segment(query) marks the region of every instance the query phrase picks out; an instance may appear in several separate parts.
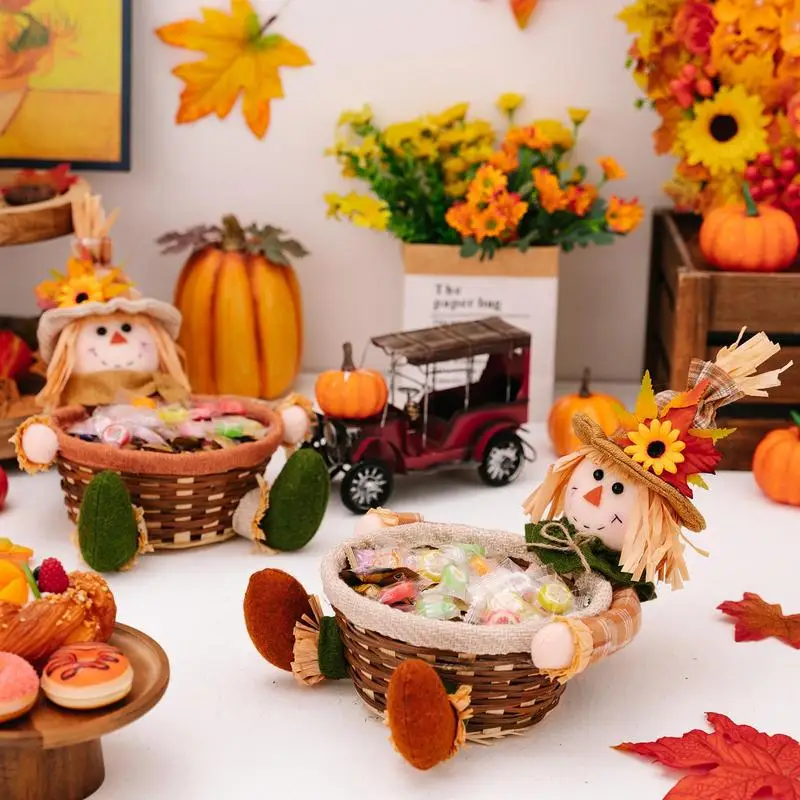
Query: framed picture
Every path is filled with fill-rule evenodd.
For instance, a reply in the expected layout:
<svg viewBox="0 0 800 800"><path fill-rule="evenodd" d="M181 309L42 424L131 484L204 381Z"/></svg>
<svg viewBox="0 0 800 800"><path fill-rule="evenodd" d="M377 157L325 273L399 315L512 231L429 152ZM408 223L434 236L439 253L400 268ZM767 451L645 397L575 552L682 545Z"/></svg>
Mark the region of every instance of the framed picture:
<svg viewBox="0 0 800 800"><path fill-rule="evenodd" d="M130 170L130 140L131 28L132 0L0 0L0 167L46 168L68 161L73 170Z"/></svg>

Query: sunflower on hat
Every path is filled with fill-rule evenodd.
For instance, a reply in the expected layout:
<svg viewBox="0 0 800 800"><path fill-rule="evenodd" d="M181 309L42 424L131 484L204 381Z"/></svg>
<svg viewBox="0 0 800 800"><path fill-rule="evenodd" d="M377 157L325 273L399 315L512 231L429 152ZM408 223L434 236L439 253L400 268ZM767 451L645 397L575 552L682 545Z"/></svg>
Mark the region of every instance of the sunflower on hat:
<svg viewBox="0 0 800 800"><path fill-rule="evenodd" d="M35 290L38 306L43 309L66 308L89 302L104 303L129 291L133 285L119 268L114 268L101 270L89 259L70 258L67 264L66 275L52 270L52 280L46 280L37 285Z"/></svg>

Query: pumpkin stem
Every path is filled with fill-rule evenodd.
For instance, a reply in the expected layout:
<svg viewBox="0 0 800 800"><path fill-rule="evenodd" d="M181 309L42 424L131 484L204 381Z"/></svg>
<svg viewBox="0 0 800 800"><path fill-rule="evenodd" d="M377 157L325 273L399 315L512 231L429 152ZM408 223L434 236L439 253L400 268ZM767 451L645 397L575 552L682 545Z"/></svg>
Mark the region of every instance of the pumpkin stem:
<svg viewBox="0 0 800 800"><path fill-rule="evenodd" d="M794 411L796 410L791 410L790 412L790 416L793 422L799 427L800 427L800 412Z"/></svg>
<svg viewBox="0 0 800 800"><path fill-rule="evenodd" d="M591 371L588 367L583 370L579 392L579 397L584 398L588 398L592 396L589 386L591 377Z"/></svg>
<svg viewBox="0 0 800 800"><path fill-rule="evenodd" d="M352 372L357 370L353 359L353 350L351 342L345 342L343 345L343 359L341 369L342 372Z"/></svg>
<svg viewBox="0 0 800 800"><path fill-rule="evenodd" d="M222 231L221 248L227 252L237 251L245 249L246 243L246 236L244 230L236 216L229 214L222 218Z"/></svg>
<svg viewBox="0 0 800 800"><path fill-rule="evenodd" d="M743 192L745 204L746 216L751 217L756 217L760 215L758 208L752 196L751 189L748 181L743 183Z"/></svg>

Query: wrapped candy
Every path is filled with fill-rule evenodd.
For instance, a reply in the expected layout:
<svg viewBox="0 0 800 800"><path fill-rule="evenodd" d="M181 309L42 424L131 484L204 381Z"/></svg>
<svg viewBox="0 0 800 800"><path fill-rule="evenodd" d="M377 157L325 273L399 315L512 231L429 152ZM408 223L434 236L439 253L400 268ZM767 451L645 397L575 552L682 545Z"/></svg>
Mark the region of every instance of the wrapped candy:
<svg viewBox="0 0 800 800"><path fill-rule="evenodd" d="M425 590L417 600L415 606L416 613L429 619L448 620L460 617L461 612L452 598L440 593L435 590Z"/></svg>

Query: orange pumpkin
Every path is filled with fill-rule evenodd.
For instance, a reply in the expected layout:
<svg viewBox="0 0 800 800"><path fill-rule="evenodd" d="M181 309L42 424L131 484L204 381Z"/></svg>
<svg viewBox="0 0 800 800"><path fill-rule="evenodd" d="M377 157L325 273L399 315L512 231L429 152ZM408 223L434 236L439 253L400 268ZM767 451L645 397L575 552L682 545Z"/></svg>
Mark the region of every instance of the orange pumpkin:
<svg viewBox="0 0 800 800"><path fill-rule="evenodd" d="M318 404L325 414L335 418L348 419L362 419L377 415L383 410L388 399L388 389L383 375L375 370L365 369L357 369L353 360L351 343L347 342L343 345L343 362L340 370L331 370L321 373L316 381L315 392Z"/></svg>
<svg viewBox="0 0 800 800"><path fill-rule="evenodd" d="M158 241L167 246L164 252L175 252L188 243L196 246L177 279L174 303L184 317L179 342L185 353L187 375L194 391L201 394L229 394L272 399L282 395L290 388L299 371L303 344L301 295L297 277L286 255L301 256L306 252L298 242L279 238L283 231L268 226L261 229L252 226L245 232L235 217L227 216L221 229L213 229L209 241L207 229L196 229L188 234L169 234Z"/></svg>
<svg viewBox="0 0 800 800"><path fill-rule="evenodd" d="M791 215L780 209L767 205L756 205L748 187L745 183L744 192L745 204L721 206L709 212L701 225L699 242L701 251L708 262L721 270L774 272L787 269L793 264L798 252L798 234L796 225Z"/></svg>
<svg viewBox="0 0 800 800"><path fill-rule="evenodd" d="M776 502L800 507L800 414L792 411L793 426L772 431L764 437L755 450L752 469L757 485L769 498Z"/></svg>
<svg viewBox="0 0 800 800"><path fill-rule="evenodd" d="M33 355L29 347L19 336L8 330L1 330L0 335L0 379L12 379L29 369L33 361Z"/></svg>
<svg viewBox="0 0 800 800"><path fill-rule="evenodd" d="M579 413L585 414L599 424L607 435L613 434L618 429L620 422L616 408L622 405L618 399L606 394L590 392L590 371L587 367L583 373L581 385L577 394L572 394L559 398L552 407L548 419L548 432L555 451L559 457L574 451L581 445L573 431L572 422L574 416Z"/></svg>

